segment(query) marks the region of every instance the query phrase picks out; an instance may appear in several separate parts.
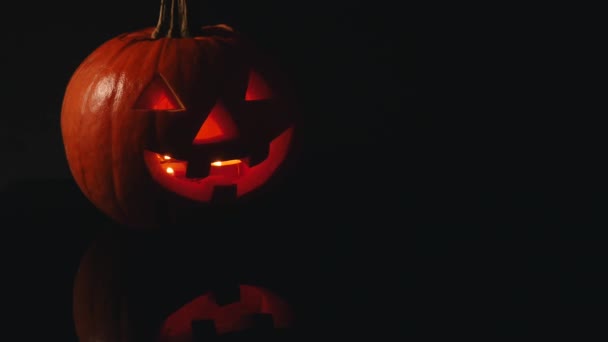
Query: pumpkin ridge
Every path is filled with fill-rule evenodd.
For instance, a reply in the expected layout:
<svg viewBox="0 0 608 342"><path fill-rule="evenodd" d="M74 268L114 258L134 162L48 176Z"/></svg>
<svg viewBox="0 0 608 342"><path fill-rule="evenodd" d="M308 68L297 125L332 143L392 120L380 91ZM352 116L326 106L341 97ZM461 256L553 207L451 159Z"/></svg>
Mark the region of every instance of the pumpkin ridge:
<svg viewBox="0 0 608 342"><path fill-rule="evenodd" d="M121 199L118 193L118 188L117 179L118 173L117 168L112 165L111 169L112 171L112 175L111 179L112 185L112 191L113 197L116 202L116 206L121 216L126 217L126 212ZM112 164L114 164L115 152L115 146L113 137L115 124L113 118L114 110L111 111L109 120L110 124L110 129L106 131L109 135L110 145L110 149ZM111 96L113 100L116 93L115 87L112 87L112 92Z"/></svg>
<svg viewBox="0 0 608 342"><path fill-rule="evenodd" d="M169 39L164 39L163 41L162 39L162 44L159 52L157 56L156 57L156 62L154 63L155 67L155 72L156 74L160 74L159 66L160 66L161 59L167 48L168 42Z"/></svg>
<svg viewBox="0 0 608 342"><path fill-rule="evenodd" d="M116 207L124 220L127 217L126 212L129 206L124 200L118 190L120 188L120 184L118 184L117 168L112 167L112 191L114 199L116 202ZM132 37L132 39L128 40L108 62L109 66L113 69L116 62L120 61L120 56L131 46L143 41ZM158 65L161 57L167 45L167 40L163 40L161 43L161 47L158 51L156 58L157 61L154 63L156 72L158 73ZM112 136L110 138L110 149L113 157L115 154L115 149L116 145ZM110 134L114 133L114 118L112 114L110 117ZM116 87L112 87L113 90L112 97L116 94Z"/></svg>
<svg viewBox="0 0 608 342"><path fill-rule="evenodd" d="M118 212L122 220L127 218L125 206L121 197L118 191L117 168L111 166L112 175L111 179L112 185L111 189L112 197L114 198ZM133 45L134 45L140 41L133 39L128 41L122 46L118 50L107 62L107 65L112 71L115 64L119 61L122 54ZM114 110L111 111L109 120L110 128L107 132L110 143L110 150L112 161L114 160L115 150L115 146L113 137L115 124L114 121ZM111 97L113 99L116 93L116 87L113 85ZM113 83L118 82L115 79Z"/></svg>
<svg viewBox="0 0 608 342"><path fill-rule="evenodd" d="M87 184L86 171L86 167L84 166L82 161L83 159L82 157L84 153L81 149L76 149L78 163L80 176L80 183L82 183L83 191L86 197L91 198L89 185ZM83 115L79 115L77 130L80 136L82 130L84 117ZM88 94L90 90L96 82L102 75L97 74L91 82L89 87L85 93ZM80 66L77 70L75 75L78 75L78 71L80 71Z"/></svg>
<svg viewBox="0 0 608 342"><path fill-rule="evenodd" d="M82 192L87 196L85 197L90 197L89 192L90 194L90 190L86 180L86 171L84 166L81 160L81 157L83 152L79 149L77 151L79 163L80 179L82 180L78 183L82 183L82 186L84 191ZM80 117L78 125L78 129L83 126L82 125L82 117Z"/></svg>
<svg viewBox="0 0 608 342"><path fill-rule="evenodd" d="M81 177L74 177L76 182L81 188L82 193L88 198L91 199L89 194L90 190L86 180L86 171L83 165L81 157L83 153L80 149L76 149L76 153L78 162L76 165L69 164L70 169L73 174L79 173ZM68 89L77 79L84 66L88 61L90 56L77 67L68 84ZM83 116L79 114L78 122L74 131L80 134L83 120ZM65 96L63 100L62 107L62 111L69 104L68 100L72 97ZM67 144L64 144L64 149L67 155L69 148ZM87 93L94 83L91 82L86 92ZM65 139L65 132L62 127L62 133L64 141ZM62 114L62 125L64 120ZM97 74L94 80L99 76Z"/></svg>

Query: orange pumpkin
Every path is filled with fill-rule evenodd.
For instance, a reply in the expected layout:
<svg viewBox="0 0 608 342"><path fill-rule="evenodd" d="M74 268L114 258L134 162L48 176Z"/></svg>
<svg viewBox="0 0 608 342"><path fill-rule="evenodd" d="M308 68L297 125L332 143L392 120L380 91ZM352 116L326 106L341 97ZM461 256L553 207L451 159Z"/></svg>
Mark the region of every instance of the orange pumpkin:
<svg viewBox="0 0 608 342"><path fill-rule="evenodd" d="M135 227L159 226L164 223L155 214L177 203L202 204L219 201L232 201L262 187L276 172L287 157L293 135L293 109L287 87L269 60L227 25L207 26L197 30L189 29L185 0L174 0L170 3L163 0L158 27L123 34L103 44L86 58L74 73L66 89L61 114L61 126L65 151L72 175L84 194L102 211L120 223ZM169 6L179 6L179 11L164 10Z"/></svg>

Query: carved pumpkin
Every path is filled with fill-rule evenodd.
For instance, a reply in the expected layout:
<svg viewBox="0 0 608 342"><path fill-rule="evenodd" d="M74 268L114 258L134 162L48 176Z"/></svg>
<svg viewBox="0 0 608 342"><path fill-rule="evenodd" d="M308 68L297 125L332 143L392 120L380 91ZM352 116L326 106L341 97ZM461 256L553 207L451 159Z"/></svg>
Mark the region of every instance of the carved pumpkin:
<svg viewBox="0 0 608 342"><path fill-rule="evenodd" d="M163 223L154 214L166 206L177 203L202 204L217 201L231 201L262 187L275 173L287 156L293 135L293 112L285 84L268 60L227 25L207 26L195 31L188 27L185 0L163 1L158 26L121 35L103 44L87 57L74 73L66 88L61 115L61 127L67 160L74 179L86 196L101 210L120 223L134 227L157 226ZM178 11L165 9L176 5L180 7Z"/></svg>
<svg viewBox="0 0 608 342"><path fill-rule="evenodd" d="M176 235L135 233L117 229L103 232L89 248L81 260L74 282L73 311L76 333L80 341L112 342L123 341L195 342L202 338L214 335L230 337L240 333L274 333L279 336L289 335L293 320L288 304L272 292L257 285L238 285L243 282L238 274L244 270L229 266L228 256L222 258L219 250L201 251L200 243L193 243Z"/></svg>

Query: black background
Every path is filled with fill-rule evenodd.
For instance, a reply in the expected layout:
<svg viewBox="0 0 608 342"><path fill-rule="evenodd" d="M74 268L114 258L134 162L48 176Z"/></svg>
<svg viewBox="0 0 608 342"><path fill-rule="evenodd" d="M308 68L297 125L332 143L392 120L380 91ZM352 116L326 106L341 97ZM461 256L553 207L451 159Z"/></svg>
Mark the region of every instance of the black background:
<svg viewBox="0 0 608 342"><path fill-rule="evenodd" d="M467 6L433 8L385 1L370 3L208 1L203 5L192 2L191 7L201 9L206 24L225 22L244 32L275 57L296 84L304 117L297 148L276 189L244 212L277 213L271 224L252 223L243 237L259 231L260 239L284 252L280 267L290 282L268 271L264 282L284 288L301 307L312 335L371 337L401 332L413 337L441 334L466 335L484 332L510 336L525 335L530 329L541 333L599 327L606 302L605 199L601 174L602 126L586 102L575 96L583 87L577 79L589 71L577 52L587 56L584 38L572 29L576 14L551 8ZM59 124L62 95L72 72L95 47L121 33L156 24L158 5L153 2L109 0L103 3L69 1L11 5L3 15L14 19L3 28L2 57L4 76L1 129L4 162L1 170L3 225L4 306L13 329L26 331L28 339L74 340L71 312L72 283L80 257L97 232L109 222L86 201L72 181L63 152ZM234 213L242 222L256 221L245 214Z"/></svg>

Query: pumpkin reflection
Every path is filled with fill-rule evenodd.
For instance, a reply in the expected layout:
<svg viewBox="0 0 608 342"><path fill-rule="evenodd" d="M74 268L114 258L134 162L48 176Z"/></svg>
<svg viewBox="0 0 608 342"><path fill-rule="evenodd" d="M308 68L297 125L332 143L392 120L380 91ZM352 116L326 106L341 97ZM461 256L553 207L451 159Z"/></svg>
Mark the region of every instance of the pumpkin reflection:
<svg viewBox="0 0 608 342"><path fill-rule="evenodd" d="M233 298L221 301L212 293L205 294L191 301L169 316L162 325L159 342L194 342L206 340L220 335L233 335L239 332L250 333L255 332L264 332L268 335L272 335L274 329L284 332L293 325L293 316L286 302L268 290L248 285L240 285L238 289L239 293Z"/></svg>

